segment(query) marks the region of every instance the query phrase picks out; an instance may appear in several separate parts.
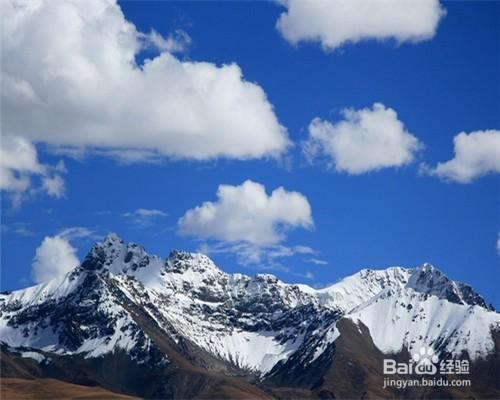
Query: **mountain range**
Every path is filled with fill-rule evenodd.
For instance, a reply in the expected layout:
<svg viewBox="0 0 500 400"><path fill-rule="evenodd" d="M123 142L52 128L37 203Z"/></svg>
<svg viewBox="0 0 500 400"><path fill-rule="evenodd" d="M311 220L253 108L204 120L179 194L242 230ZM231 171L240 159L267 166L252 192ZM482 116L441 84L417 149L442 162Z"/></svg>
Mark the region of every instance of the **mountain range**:
<svg viewBox="0 0 500 400"><path fill-rule="evenodd" d="M25 398L36 398L36 382L47 382L46 391L54 384L54 393L62 393L64 385L102 390L89 398L281 398L500 398L500 314L467 284L455 282L429 263L413 268L392 267L382 270L365 269L321 290L300 284L288 284L269 274L246 275L225 273L206 255L175 250L165 259L149 254L138 244L126 243L114 233L92 248L81 264L68 273L43 284L0 294L0 326L2 391L24 393ZM384 388L383 360L389 358L402 363L408 362L421 348L431 348L439 360L466 360L470 366L467 377L472 383L467 387L424 387Z"/></svg>

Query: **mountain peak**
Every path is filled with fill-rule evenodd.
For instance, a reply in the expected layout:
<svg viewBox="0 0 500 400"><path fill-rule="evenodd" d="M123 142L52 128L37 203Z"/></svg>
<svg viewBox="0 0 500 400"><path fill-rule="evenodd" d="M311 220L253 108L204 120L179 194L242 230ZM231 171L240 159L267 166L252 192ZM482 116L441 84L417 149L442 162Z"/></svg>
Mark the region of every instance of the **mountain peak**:
<svg viewBox="0 0 500 400"><path fill-rule="evenodd" d="M435 266L430 263L426 262L415 269L418 269L427 272L436 270L436 271L440 272Z"/></svg>
<svg viewBox="0 0 500 400"><path fill-rule="evenodd" d="M111 356L118 349L124 350L134 360L149 362L156 342L147 339L150 332L170 338L180 346L181 352L209 366L215 359L217 368L224 363L230 372L246 370L263 376L284 365L296 363L301 369L329 359L335 353L333 344L341 334L340 320L353 321L366 327L367 338L382 352L394 354L403 348L412 349L437 342L439 350L459 355L465 351L473 358L489 355L495 347L491 329L500 327L500 317L486 309L483 299L467 285L452 281L430 263L414 268L392 267L381 270L365 269L324 289L314 289L304 285L288 284L269 274L257 274L253 277L240 274L229 274L218 268L210 258L204 254L173 250L166 260L148 253L138 244L124 242L117 234L110 234L93 246L81 267L57 280L17 292L0 294L0 333L8 345L39 348L44 351L59 349L68 355L90 357ZM178 356L170 358L166 362L175 362ZM457 342L457 335L462 335L463 340Z"/></svg>
<svg viewBox="0 0 500 400"><path fill-rule="evenodd" d="M194 255L194 253L191 253L183 250L177 249L173 249L169 254L168 258L166 259L173 259L171 260L178 259L192 259Z"/></svg>
<svg viewBox="0 0 500 400"><path fill-rule="evenodd" d="M124 240L114 233L110 233L104 237L103 242L97 242L92 248L85 258L81 266L84 270L95 271L104 269L116 273L125 273L129 271L135 271L139 268L147 266L150 261L150 257L145 250L143 246L133 243L129 243L125 244Z"/></svg>
<svg viewBox="0 0 500 400"><path fill-rule="evenodd" d="M425 263L420 266L412 270L407 286L421 293L430 294L457 304L472 305L480 306L487 309L491 309L480 295L473 290L471 286L458 282L454 281L449 278L441 271L430 263Z"/></svg>
<svg viewBox="0 0 500 400"><path fill-rule="evenodd" d="M102 242L96 242L85 258L81 266L84 269L90 271L101 270L103 267L111 265L118 255L119 255L124 244L123 240L118 237L118 235L111 233L106 236Z"/></svg>
<svg viewBox="0 0 500 400"><path fill-rule="evenodd" d="M167 269L173 272L182 273L189 270L194 272L203 273L210 271L217 274L225 274L207 255L200 253L193 253L176 249L175 249L170 252L166 262Z"/></svg>
<svg viewBox="0 0 500 400"><path fill-rule="evenodd" d="M117 234L113 232L110 232L105 236L103 241L102 243L109 246L110 245L112 245L116 243L124 243L123 239Z"/></svg>

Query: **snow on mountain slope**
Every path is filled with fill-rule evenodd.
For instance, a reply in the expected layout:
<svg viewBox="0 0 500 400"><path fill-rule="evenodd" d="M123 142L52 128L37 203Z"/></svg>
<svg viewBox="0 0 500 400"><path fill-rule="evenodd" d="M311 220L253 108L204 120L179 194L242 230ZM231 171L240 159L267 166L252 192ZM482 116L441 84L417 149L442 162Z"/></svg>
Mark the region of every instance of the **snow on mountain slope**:
<svg viewBox="0 0 500 400"><path fill-rule="evenodd" d="M140 245L126 244L116 235L112 234L92 248L80 267L56 280L31 288L0 295L0 339L12 346L34 347L63 354L85 353L86 357L95 357L112 352L117 349L132 350L139 345L146 354L151 344L120 303L110 285L127 296L128 300L143 307L176 341L182 337L214 355L243 369L262 373L272 368L275 363L291 354L300 344L304 335L313 325L307 322L318 318L318 312L310 313L309 306L315 299L292 285L286 285L271 275L261 274L251 278L241 274L229 275L223 272L205 255L174 251L165 262L155 256L148 255ZM324 324L331 323L333 312L323 309Z"/></svg>
<svg viewBox="0 0 500 400"><path fill-rule="evenodd" d="M396 290L405 287L411 288L415 291L439 297L454 303L466 305L479 305L484 308L488 308L484 300L469 285L452 281L441 272L430 264L426 263L419 267L412 269L400 267L392 267L382 270L363 269L359 272L323 289L317 290L317 295L322 305L339 308L346 312L350 311L388 288Z"/></svg>
<svg viewBox="0 0 500 400"><path fill-rule="evenodd" d="M410 350L431 346L438 352L446 352L458 357L465 350L472 359L482 357L494 351L494 343L491 330L500 331L500 315L487 307L483 299L467 285L452 281L431 265L427 264L413 270L405 270L410 274L405 284L388 286L375 296L351 311L347 317L357 322L361 322L368 327L375 344L383 353L396 353L402 350L403 346Z"/></svg>
<svg viewBox="0 0 500 400"><path fill-rule="evenodd" d="M473 360L486 355L494 351L494 343L490 329L500 330L500 318L498 313L486 310L482 307L477 305L460 305L435 296L430 296L416 291L412 288L406 287L397 289L387 288L367 303L352 311L347 317L356 322L361 322L368 327L375 345L384 353L397 353L402 350L403 346L410 350L432 346L437 353L446 352L456 356L461 355L462 351L466 351Z"/></svg>
<svg viewBox="0 0 500 400"><path fill-rule="evenodd" d="M137 360L163 362L155 346L134 320L123 303L124 299L142 309L177 343L185 341L228 363L261 376L272 370L280 361L293 360L302 363L312 363L328 350L339 335L335 322L344 317L366 324L376 345L382 352L398 352L403 346L410 348L424 344L455 354L466 351L473 357L481 357L492 351L491 329L499 329L499 314L487 307L483 299L468 286L452 281L432 266L426 264L416 269L396 267L378 271L365 269L325 289L316 290L305 285L289 285L268 274L259 274L253 277L223 272L205 255L174 250L166 260L147 254L143 247L136 244L126 244L117 236L113 234L93 247L81 265L69 273L45 284L22 290L0 294L0 339L12 347L25 346L65 354L81 353L88 357L97 357L122 348Z"/></svg>
<svg viewBox="0 0 500 400"><path fill-rule="evenodd" d="M272 275L260 274L252 278L241 274L230 275L223 272L205 255L174 251L167 259L161 285L153 290L158 310L176 329L180 335L212 354L231 363L240 368L262 374L267 372L279 361L288 357L300 345L311 326L311 321L320 314L324 315L323 326L332 321L334 313L326 309L311 313L309 308L315 301L314 297L301 291L296 286L285 284Z"/></svg>
<svg viewBox="0 0 500 400"><path fill-rule="evenodd" d="M354 308L362 304L388 287L398 287L406 284L411 274L411 270L399 267L393 267L383 270L378 270L364 269L353 275L345 278L339 282L323 289L317 290L316 294L321 304L325 306L341 309L344 312L348 312Z"/></svg>
<svg viewBox="0 0 500 400"><path fill-rule="evenodd" d="M114 240L111 236L101 245L95 246L82 265L74 270L51 281L27 289L0 293L0 340L13 347L31 347L61 354L82 354L86 357L95 357L118 350L124 350L139 362L166 362L154 345L115 298L105 277L97 272L101 267L90 261L98 259L107 263L111 260L116 260L113 247ZM111 249L106 253L98 251L103 245ZM134 268L129 262L123 266Z"/></svg>
<svg viewBox="0 0 500 400"><path fill-rule="evenodd" d="M466 351L472 360L486 356L495 350L492 331L500 331L500 315L485 303L484 299L468 285L451 280L430 264L424 264L418 268L410 269L395 267L377 271L366 269L327 288L318 291L320 302L327 306L337 306L345 311L345 317L368 327L375 345L384 353L399 353L404 347L409 350L432 346L437 353L446 352L456 357Z"/></svg>

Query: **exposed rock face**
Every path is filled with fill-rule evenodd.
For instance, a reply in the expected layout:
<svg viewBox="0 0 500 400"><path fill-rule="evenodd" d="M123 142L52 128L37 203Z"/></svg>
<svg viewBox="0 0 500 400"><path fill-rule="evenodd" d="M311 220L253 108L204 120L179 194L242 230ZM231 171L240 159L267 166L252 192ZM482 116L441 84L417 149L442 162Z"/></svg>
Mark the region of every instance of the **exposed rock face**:
<svg viewBox="0 0 500 400"><path fill-rule="evenodd" d="M166 260L148 254L142 246L125 242L112 233L93 247L80 266L67 274L47 283L22 290L0 294L0 334L4 354L24 366L29 358L21 355L28 352L37 363L35 376L49 376L81 384L96 382L109 389L139 396L195 397L204 391L214 393L216 381L247 395L267 396L264 392L240 378L227 378L236 375L249 379L279 397L288 391L276 387L306 390L295 395L327 398L340 390L366 391L379 376L361 366L362 354L356 356L348 339L356 336L360 348L369 347L371 363L379 362L382 354L397 354L407 357L408 353L423 346L432 346L439 355L450 357L466 356L476 365L498 359L498 333L500 329L500 317L470 286L453 281L428 263L414 269L395 267L378 271L366 269L327 288L316 290L304 285L288 285L268 273L254 276L224 273L205 255L173 250ZM340 360L345 359L346 353L355 367L344 387L328 383L332 376L339 377ZM117 364L145 380L142 385L132 384L101 369ZM160 377L154 383L145 377L152 373ZM193 386L186 385L188 377L199 383ZM498 360L492 367L498 372ZM70 365L67 373L61 365ZM83 383L74 377L86 377Z"/></svg>

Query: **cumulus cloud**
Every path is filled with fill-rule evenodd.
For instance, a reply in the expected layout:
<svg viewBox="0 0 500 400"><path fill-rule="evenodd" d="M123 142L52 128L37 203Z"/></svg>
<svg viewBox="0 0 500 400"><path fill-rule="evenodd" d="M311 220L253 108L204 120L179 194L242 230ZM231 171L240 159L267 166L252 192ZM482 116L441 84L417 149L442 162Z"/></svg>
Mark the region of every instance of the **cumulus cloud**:
<svg viewBox="0 0 500 400"><path fill-rule="evenodd" d="M199 206L189 210L178 221L178 232L183 235L205 240L197 250L206 254L226 254L235 258L238 264L264 270L280 271L300 276L282 263L285 258L301 255L313 256L317 254L316 250L308 246L300 245L288 245L284 243L289 230L299 228L310 229L314 227L310 204L305 196L297 192L288 191L281 187L274 190L268 195L264 186L249 179L240 185L220 185L217 192L217 200L213 202L208 201Z"/></svg>
<svg viewBox="0 0 500 400"><path fill-rule="evenodd" d="M167 216L166 212L156 209L148 209L140 208L132 212L127 212L122 215L127 218L130 222L136 226L141 228L145 228L154 225L159 218L163 218Z"/></svg>
<svg viewBox="0 0 500 400"><path fill-rule="evenodd" d="M445 13L438 0L307 0L279 0L287 10L280 15L276 25L277 29L288 42L295 44L303 41L308 42L319 42L325 50L332 50L348 43L355 43L365 40L385 40L392 39L399 43L406 42L414 43L430 39L435 35L439 22Z"/></svg>
<svg viewBox="0 0 500 400"><path fill-rule="evenodd" d="M30 178L32 174L40 175L44 174L46 169L43 165L39 163L36 148L28 141L21 138L10 136L2 137L0 149L0 166L1 170L0 181L0 189L7 191L24 191L28 189L30 185Z"/></svg>
<svg viewBox="0 0 500 400"><path fill-rule="evenodd" d="M66 238L57 235L55 236L46 236L36 250L32 265L32 274L36 283L42 283L50 280L73 269L80 263L76 255L76 250L69 242Z"/></svg>
<svg viewBox="0 0 500 400"><path fill-rule="evenodd" d="M237 64L217 65L207 62L183 61L172 54L190 42L186 35L178 32L166 39L156 32L143 33L127 20L115 0L76 1L28 0L7 0L0 3L3 18L2 37L2 123L3 131L70 151L98 151L100 155L123 156L129 161L140 161L151 158L181 158L203 160L218 158L244 159L279 156L290 146L286 129L280 124L264 91L258 84L246 80ZM160 52L138 65L135 59L144 49L153 46ZM26 185L21 181L15 181L16 185Z"/></svg>
<svg viewBox="0 0 500 400"><path fill-rule="evenodd" d="M65 195L65 184L63 179L58 173L65 172L63 163L56 166L50 166L39 162L36 147L28 140L21 137L9 135L3 135L0 142L0 190L9 193L13 198L14 204L17 205L28 192L34 193L41 191L52 197L59 198Z"/></svg>
<svg viewBox="0 0 500 400"><path fill-rule="evenodd" d="M360 174L384 168L404 166L412 162L416 154L423 146L416 137L406 130L403 122L399 120L396 111L379 103L375 103L372 108L366 108L358 110L350 109L344 109L342 112L344 119L335 123L315 118L310 124L308 129L309 133L308 139L302 143L303 152L310 162L322 157L326 159L328 167L341 172L346 172L350 174Z"/></svg>
<svg viewBox="0 0 500 400"><path fill-rule="evenodd" d="M217 191L217 201L213 202L208 201L199 206L189 210L178 221L179 232L183 235L192 236L204 239L214 239L229 242L244 242L262 246L276 244L284 240L288 229L298 228L313 229L313 222L310 205L306 197L300 193L286 190L281 186L268 195L264 186L249 179L240 185L220 185Z"/></svg>
<svg viewBox="0 0 500 400"><path fill-rule="evenodd" d="M97 240L100 236L95 233L94 230L87 227L77 226L63 229L53 236L46 236L36 250L32 265L32 276L36 283L42 283L50 280L71 270L80 264L76 255L77 249L70 243L73 241L90 238Z"/></svg>
<svg viewBox="0 0 500 400"><path fill-rule="evenodd" d="M422 172L442 178L446 180L453 181L460 183L469 183L480 177L490 173L500 173L500 130L486 130L484 131L474 131L470 133L462 132L454 137L454 156L451 160L439 163L433 168L423 164L421 168Z"/></svg>

